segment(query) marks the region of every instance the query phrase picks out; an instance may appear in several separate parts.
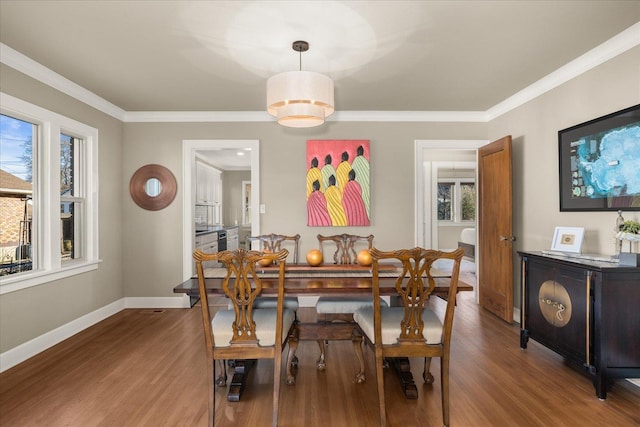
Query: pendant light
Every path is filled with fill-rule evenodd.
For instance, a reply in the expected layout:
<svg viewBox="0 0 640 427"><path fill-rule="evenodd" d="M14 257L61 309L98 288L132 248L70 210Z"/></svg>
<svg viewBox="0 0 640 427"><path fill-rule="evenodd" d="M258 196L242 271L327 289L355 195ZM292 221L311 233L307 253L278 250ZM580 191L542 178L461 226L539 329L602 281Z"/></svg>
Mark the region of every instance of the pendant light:
<svg viewBox="0 0 640 427"><path fill-rule="evenodd" d="M332 79L322 74L310 71L302 71L301 54L309 49L309 44L305 41L296 41L291 45L294 51L299 52L300 58L300 67L299 71L284 72L271 77L267 82L267 112L277 118L277 122L282 126L300 128L317 126L323 124L326 118L334 112L334 85Z"/></svg>

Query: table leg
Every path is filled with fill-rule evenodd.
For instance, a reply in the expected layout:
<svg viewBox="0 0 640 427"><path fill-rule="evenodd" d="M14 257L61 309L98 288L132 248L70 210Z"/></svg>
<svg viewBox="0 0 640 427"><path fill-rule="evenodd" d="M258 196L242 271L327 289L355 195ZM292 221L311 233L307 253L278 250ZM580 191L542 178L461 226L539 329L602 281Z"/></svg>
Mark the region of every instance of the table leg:
<svg viewBox="0 0 640 427"><path fill-rule="evenodd" d="M417 399L418 395L417 388L410 369L410 362L408 358L404 357L400 358L390 358L386 360L394 369L400 380L400 383L404 394L407 399ZM391 306L405 306L400 296L393 296L391 299Z"/></svg>
<svg viewBox="0 0 640 427"><path fill-rule="evenodd" d="M389 358L390 363L393 367L399 377L402 389L404 394L407 399L417 399L418 395L417 387L414 381L414 379L410 370L410 363L408 358L403 357L399 358Z"/></svg>
<svg viewBox="0 0 640 427"><path fill-rule="evenodd" d="M193 307L200 299L199 293L195 295L189 294L190 302L190 308L194 308Z"/></svg>
<svg viewBox="0 0 640 427"><path fill-rule="evenodd" d="M251 368L255 365L256 361L254 358L249 360L235 360L233 364L234 370L228 392L226 400L234 402L240 401L241 395L244 390L246 382L246 378Z"/></svg>

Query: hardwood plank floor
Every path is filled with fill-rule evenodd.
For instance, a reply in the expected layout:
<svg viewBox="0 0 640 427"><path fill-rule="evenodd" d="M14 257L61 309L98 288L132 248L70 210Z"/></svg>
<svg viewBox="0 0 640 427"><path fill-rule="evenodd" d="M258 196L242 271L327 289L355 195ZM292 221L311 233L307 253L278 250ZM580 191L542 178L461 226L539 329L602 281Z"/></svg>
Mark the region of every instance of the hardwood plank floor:
<svg viewBox="0 0 640 427"><path fill-rule="evenodd" d="M0 426L206 426L207 409L204 347L200 322L200 309L143 310L127 309L0 375ZM475 305L472 293L460 294L454 327L451 373L451 425L457 426L640 426L640 389L624 380L616 381L604 401L598 400L590 380L581 373L567 366L561 357L533 341L527 350L520 350L518 325L508 325ZM327 371L319 372L314 368L318 350L316 342L300 342L298 354L300 360L296 386L286 386L283 378L280 412L280 426L378 426L377 401L372 351L366 348L367 380L366 384L355 384L353 378L358 366L350 342L331 342L327 351ZM432 368L436 381L432 386L421 383L421 360L413 360L412 371L420 392L418 400L406 400L400 394L399 384L392 372L385 372L385 390L390 426L442 426L439 384L439 362L434 361ZM226 402L225 389L216 389L217 409L216 423L222 426L268 426L271 420L272 363L262 360L249 376L249 386L239 403ZM313 320L313 308L299 311L301 320ZM433 297L432 304L439 306L441 301Z"/></svg>

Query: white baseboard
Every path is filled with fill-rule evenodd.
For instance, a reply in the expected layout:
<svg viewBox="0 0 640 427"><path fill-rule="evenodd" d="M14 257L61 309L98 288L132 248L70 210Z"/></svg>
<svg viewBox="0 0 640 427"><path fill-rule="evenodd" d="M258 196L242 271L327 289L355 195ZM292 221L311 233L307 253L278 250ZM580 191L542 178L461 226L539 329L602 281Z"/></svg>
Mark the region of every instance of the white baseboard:
<svg viewBox="0 0 640 427"><path fill-rule="evenodd" d="M173 297L135 297L123 298L85 315L9 350L0 355L0 373L5 371L72 336L93 325L115 314L124 309L135 308L190 308L189 297L185 295Z"/></svg>

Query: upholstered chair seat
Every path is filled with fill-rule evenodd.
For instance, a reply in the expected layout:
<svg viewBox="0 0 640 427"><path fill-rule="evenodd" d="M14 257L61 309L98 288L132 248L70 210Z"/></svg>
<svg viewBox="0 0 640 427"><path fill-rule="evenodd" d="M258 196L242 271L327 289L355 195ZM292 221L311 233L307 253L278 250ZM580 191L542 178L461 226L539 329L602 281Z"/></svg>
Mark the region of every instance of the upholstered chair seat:
<svg viewBox="0 0 640 427"><path fill-rule="evenodd" d="M271 346L275 345L275 327L276 323L277 309L253 309L253 319L256 324L255 336L260 346ZM231 345L231 341L233 337L233 330L232 326L236 317L233 309L218 311L214 316L211 323L212 325L214 339L217 347L227 347ZM294 310L284 309L283 314L282 334L284 343L287 338L287 333L291 328L295 320Z"/></svg>
<svg viewBox="0 0 640 427"><path fill-rule="evenodd" d="M352 314L361 309L373 308L373 300L371 296L355 297L351 296L347 298L333 297L325 297L319 298L316 304L316 311L319 315L326 314ZM381 306L388 306L387 302L381 299Z"/></svg>
<svg viewBox="0 0 640 427"><path fill-rule="evenodd" d="M398 338L401 334L401 323L405 314L404 307L381 307L381 319L382 345L391 345L397 343ZM434 344L440 343L442 339L443 324L436 313L429 309L424 309L422 313L422 319L424 323L423 334L427 343ZM372 306L358 309L353 316L355 321L360 327L372 344L375 344L374 323L374 309Z"/></svg>

